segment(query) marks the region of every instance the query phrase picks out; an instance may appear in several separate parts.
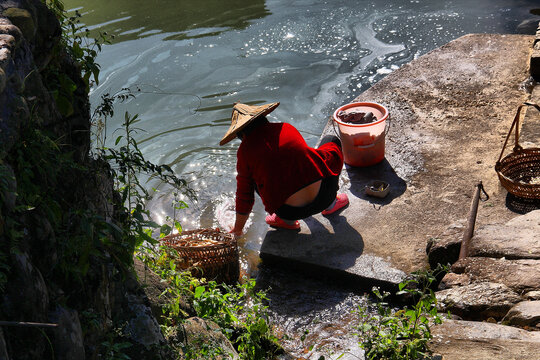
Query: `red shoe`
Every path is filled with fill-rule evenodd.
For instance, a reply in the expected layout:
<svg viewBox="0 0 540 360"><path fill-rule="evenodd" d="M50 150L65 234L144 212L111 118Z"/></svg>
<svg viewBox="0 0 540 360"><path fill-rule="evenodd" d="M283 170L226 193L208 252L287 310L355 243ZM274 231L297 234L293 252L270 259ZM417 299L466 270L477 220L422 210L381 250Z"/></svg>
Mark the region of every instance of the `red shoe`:
<svg viewBox="0 0 540 360"><path fill-rule="evenodd" d="M267 215L265 219L266 223L272 227L276 228L280 228L292 230L298 230L300 229L300 225L299 221L295 221L295 223L291 225L287 223L278 216L275 214L271 214L273 215Z"/></svg>
<svg viewBox="0 0 540 360"><path fill-rule="evenodd" d="M322 215L329 215L334 213L349 204L349 200L347 194L345 193L341 193L343 194L339 194L336 196L336 200L334 205L331 209L327 209L322 211Z"/></svg>

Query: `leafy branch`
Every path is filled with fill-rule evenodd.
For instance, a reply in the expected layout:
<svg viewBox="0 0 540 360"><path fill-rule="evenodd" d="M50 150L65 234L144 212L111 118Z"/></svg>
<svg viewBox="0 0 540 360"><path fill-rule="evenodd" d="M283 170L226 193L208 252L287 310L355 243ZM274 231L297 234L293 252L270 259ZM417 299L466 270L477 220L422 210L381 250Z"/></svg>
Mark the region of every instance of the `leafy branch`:
<svg viewBox="0 0 540 360"><path fill-rule="evenodd" d="M366 359L406 360L413 359L423 359L430 354L427 344L432 338L430 325L442 323L442 317L437 311L437 303L435 294L430 287L438 274L447 270L443 267L439 267L431 272L413 272L410 277L399 284L399 291L396 295L407 295L416 301L412 307L406 306L402 309L396 311L391 308L386 299L390 294L386 292L382 292L377 288L371 289L377 299L376 312L374 316L362 308L358 312L362 323L358 328L361 347L365 350Z"/></svg>

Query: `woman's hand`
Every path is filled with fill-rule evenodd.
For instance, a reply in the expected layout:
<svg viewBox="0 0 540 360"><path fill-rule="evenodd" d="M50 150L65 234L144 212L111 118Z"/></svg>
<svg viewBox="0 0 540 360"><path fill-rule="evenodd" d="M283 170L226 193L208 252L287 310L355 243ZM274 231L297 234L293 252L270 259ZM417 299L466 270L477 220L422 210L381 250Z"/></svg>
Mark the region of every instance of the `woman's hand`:
<svg viewBox="0 0 540 360"><path fill-rule="evenodd" d="M236 215L235 224L233 228L230 232L236 236L240 236L242 235L244 226L247 221L249 214L244 214L236 213Z"/></svg>
<svg viewBox="0 0 540 360"><path fill-rule="evenodd" d="M237 237L241 236L243 232L242 230L238 230L233 228L228 232L236 236Z"/></svg>

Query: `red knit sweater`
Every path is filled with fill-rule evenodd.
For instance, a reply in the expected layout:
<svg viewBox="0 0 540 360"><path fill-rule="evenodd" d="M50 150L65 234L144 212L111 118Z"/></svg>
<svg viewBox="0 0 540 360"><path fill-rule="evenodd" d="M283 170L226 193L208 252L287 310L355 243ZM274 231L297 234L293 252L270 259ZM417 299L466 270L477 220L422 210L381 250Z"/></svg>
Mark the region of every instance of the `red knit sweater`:
<svg viewBox="0 0 540 360"><path fill-rule="evenodd" d="M343 156L340 148L334 143L327 143L316 149L309 147L297 129L286 123L272 123L268 122L258 126L244 138L237 152L237 174L236 211L242 214L249 214L254 204L254 192L256 187L267 212L273 213L284 204L287 198L302 188L323 178L340 174L343 164Z"/></svg>

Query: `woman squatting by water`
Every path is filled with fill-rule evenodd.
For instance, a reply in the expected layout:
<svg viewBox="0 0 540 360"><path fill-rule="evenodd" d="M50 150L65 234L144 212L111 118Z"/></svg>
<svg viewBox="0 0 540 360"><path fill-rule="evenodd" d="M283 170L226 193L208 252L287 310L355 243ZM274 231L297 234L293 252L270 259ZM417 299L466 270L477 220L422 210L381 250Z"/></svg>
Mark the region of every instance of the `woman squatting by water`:
<svg viewBox="0 0 540 360"><path fill-rule="evenodd" d="M269 122L266 116L278 106L279 102L258 106L253 106L237 103L233 106L231 125L219 144L224 145L237 137L242 141L237 152L236 217L234 227L230 232L237 236L241 235L254 203L255 191L259 194L266 210L269 214L266 218L266 223L272 227L296 230L300 230L300 220L321 212L325 216L332 214L346 206L349 202L346 193L338 194L339 186L339 176L344 163L340 140L333 135L323 138L318 148L309 147L297 129L288 123L277 123Z"/></svg>

